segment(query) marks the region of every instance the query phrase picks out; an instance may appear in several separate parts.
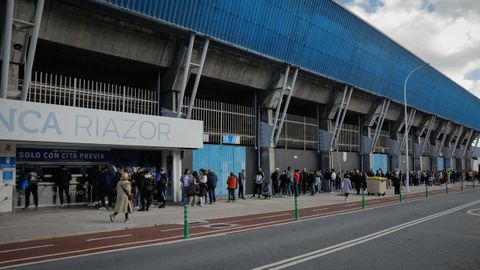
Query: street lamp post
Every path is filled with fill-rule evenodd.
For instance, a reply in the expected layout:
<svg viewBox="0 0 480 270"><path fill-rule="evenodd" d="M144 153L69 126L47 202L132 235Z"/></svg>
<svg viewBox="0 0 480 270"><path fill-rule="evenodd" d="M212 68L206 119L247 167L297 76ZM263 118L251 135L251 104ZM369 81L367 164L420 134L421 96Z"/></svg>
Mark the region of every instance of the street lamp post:
<svg viewBox="0 0 480 270"><path fill-rule="evenodd" d="M409 158L408 141L408 136L409 132L408 125L407 101L406 88L407 90L407 83L411 75L418 70L430 64L426 63L422 65L417 67L410 72L406 78L404 84L404 111L405 117L404 122L405 130L404 134L405 138L405 148L406 152L405 157L406 171L405 176L406 174L406 184L407 192L409 192L409 163L408 156Z"/></svg>

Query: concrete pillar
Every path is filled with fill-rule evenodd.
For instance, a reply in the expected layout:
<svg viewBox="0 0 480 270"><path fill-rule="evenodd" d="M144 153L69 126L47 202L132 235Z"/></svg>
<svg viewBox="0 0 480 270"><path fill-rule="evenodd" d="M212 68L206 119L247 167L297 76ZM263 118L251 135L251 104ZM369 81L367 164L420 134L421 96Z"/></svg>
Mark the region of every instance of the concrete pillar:
<svg viewBox="0 0 480 270"><path fill-rule="evenodd" d="M181 193L180 184L179 180L182 174L182 164L181 151L179 150L175 150L171 151L172 166L172 170L173 192L173 198L172 198L174 202L180 202L182 197L181 198Z"/></svg>

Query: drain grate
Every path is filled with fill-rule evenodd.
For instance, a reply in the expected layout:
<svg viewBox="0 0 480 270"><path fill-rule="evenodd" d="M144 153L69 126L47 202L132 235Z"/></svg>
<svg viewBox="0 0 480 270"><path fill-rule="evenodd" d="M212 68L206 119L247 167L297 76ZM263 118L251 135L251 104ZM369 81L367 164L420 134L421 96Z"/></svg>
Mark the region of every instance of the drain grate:
<svg viewBox="0 0 480 270"><path fill-rule="evenodd" d="M224 228L236 226L234 224L226 223L218 223L216 224L211 224L206 226L206 227L215 228Z"/></svg>

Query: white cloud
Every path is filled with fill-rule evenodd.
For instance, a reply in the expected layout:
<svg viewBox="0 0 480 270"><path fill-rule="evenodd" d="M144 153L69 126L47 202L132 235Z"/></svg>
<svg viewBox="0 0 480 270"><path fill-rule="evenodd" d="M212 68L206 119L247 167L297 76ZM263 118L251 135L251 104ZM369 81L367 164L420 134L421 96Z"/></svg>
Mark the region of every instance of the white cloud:
<svg viewBox="0 0 480 270"><path fill-rule="evenodd" d="M380 30L427 62L466 89L480 97L480 78L467 79L466 75L476 69L480 69L480 0L352 0L344 6ZM375 9L365 9L368 4L375 3Z"/></svg>

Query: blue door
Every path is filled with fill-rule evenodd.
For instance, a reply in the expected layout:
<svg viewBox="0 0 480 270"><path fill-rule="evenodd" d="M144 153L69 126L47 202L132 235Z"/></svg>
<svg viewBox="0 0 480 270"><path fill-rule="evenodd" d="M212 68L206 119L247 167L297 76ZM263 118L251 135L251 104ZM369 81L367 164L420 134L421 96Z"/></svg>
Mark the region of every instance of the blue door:
<svg viewBox="0 0 480 270"><path fill-rule="evenodd" d="M437 157L437 171L445 170L444 169L444 158L442 157Z"/></svg>
<svg viewBox="0 0 480 270"><path fill-rule="evenodd" d="M234 172L236 176L240 170L245 169L246 159L246 147L241 146L219 145L204 144L204 148L193 151L193 170L199 171L199 169L209 169L214 171L218 177L218 182L216 192L219 195L228 195L226 181L231 171Z"/></svg>
<svg viewBox="0 0 480 270"><path fill-rule="evenodd" d="M388 155L386 154L372 154L371 158L372 166L371 166L375 173L378 169L382 169L382 170L385 174L388 170Z"/></svg>

